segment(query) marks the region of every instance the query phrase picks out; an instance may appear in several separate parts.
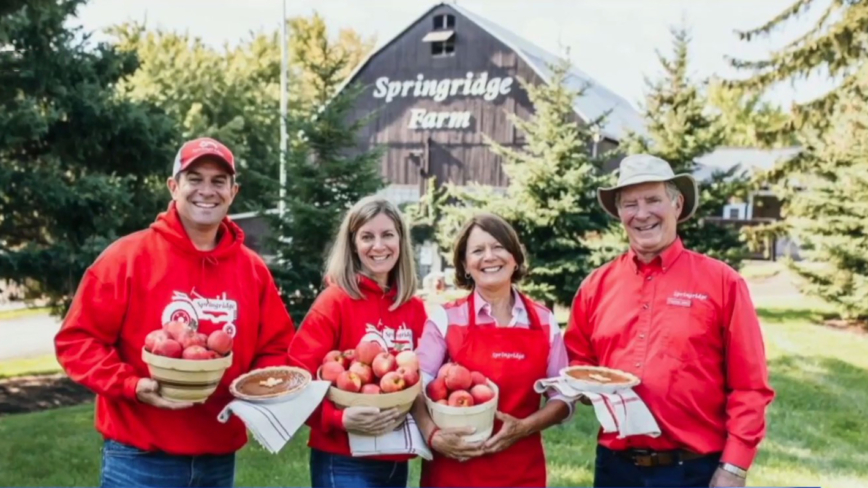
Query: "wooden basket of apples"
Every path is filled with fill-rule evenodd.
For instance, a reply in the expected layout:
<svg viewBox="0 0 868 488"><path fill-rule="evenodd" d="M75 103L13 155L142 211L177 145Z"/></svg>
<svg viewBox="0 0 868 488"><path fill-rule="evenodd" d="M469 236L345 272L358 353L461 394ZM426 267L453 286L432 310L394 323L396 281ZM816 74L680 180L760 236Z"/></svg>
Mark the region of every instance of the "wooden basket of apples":
<svg viewBox="0 0 868 488"><path fill-rule="evenodd" d="M319 379L331 382L327 397L339 407L362 406L370 406L382 409L396 408L402 413L409 412L422 387L417 359L414 351L403 351L397 354L390 353L377 343L365 341L359 344L356 348L343 351L333 350L326 355L317 373Z"/></svg>
<svg viewBox="0 0 868 488"><path fill-rule="evenodd" d="M165 399L184 402L203 403L215 391L221 380L225 371L232 363L232 353L233 339L225 332L219 329L208 335L198 332L183 322L173 321L164 324L163 328L151 332L146 337L141 359L148 365L151 377L160 384L160 395Z"/></svg>
<svg viewBox="0 0 868 488"><path fill-rule="evenodd" d="M442 365L436 378L427 384L424 396L429 413L436 426L440 428L466 427L470 426L476 429L475 433L465 438L469 443L488 439L492 435L499 394L499 390L496 384L477 371L470 371L465 367L452 362Z"/></svg>

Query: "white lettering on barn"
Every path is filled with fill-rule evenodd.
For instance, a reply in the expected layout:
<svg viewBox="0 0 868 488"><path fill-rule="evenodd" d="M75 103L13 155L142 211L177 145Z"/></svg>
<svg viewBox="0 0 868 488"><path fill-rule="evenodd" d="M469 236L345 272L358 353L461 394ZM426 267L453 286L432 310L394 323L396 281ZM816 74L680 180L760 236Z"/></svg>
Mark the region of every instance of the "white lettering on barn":
<svg viewBox="0 0 868 488"><path fill-rule="evenodd" d="M449 112L438 112L428 111L424 109L411 109L411 115L408 127L410 129L438 129L442 128L455 129L465 129L470 127L470 121L471 115L469 111Z"/></svg>
<svg viewBox="0 0 868 488"><path fill-rule="evenodd" d="M405 98L409 97L418 98L431 98L436 101L444 101L447 97L462 96L481 97L489 102L501 95L507 95L511 90L514 82L512 77L489 77L487 72L482 72L476 77L473 72L468 72L464 78L442 79L443 80L425 79L423 74L418 74L415 80L392 80L385 76L379 78L375 81L374 98L383 99L388 103L397 98Z"/></svg>

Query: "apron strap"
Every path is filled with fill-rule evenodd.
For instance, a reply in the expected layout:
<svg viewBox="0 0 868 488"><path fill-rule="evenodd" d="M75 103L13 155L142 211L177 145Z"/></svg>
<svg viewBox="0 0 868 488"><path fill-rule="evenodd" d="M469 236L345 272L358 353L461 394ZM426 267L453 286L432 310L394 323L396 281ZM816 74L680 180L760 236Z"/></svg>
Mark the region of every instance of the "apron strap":
<svg viewBox="0 0 868 488"><path fill-rule="evenodd" d="M542 330L542 322L536 309L534 302L524 294L516 290L520 298L523 302L529 319L531 329Z"/></svg>

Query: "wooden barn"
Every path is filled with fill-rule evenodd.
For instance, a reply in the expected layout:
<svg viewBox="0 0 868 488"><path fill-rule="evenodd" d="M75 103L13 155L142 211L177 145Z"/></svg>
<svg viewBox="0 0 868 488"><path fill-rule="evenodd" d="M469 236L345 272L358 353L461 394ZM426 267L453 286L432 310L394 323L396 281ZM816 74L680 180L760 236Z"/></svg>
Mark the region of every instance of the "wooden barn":
<svg viewBox="0 0 868 488"><path fill-rule="evenodd" d="M347 83L359 83L367 88L358 103L356 116L376 114L359 139L362 146L380 145L387 148L381 166L382 175L392 184L385 193L396 202L417 201L426 187L426 178L436 177L438 183L447 182L462 185L472 182L503 187L508 183L498 157L486 145L483 134L505 146L520 146L524 144L523 134L509 121L508 113L526 119L533 113L533 107L518 79L537 84L547 82L550 77L550 65L558 63L558 57L458 5L442 3L428 10L395 37L371 53L348 78ZM573 69L568 82L574 88L587 87L575 104L576 119L581 122L592 121L609 111L605 125L593 129L599 133L598 151L614 148L628 131L643 131L642 117L627 101L605 88L578 69Z"/></svg>
<svg viewBox="0 0 868 488"><path fill-rule="evenodd" d="M526 119L535 111L518 79L535 84L547 83L551 76L550 66L558 62L559 58L459 5L442 3L425 11L419 18L371 53L352 73L345 83L360 83L364 88L353 117L376 114L360 136L359 144L362 149L378 145L385 149L380 172L390 184L382 193L397 204L417 201L425 190L428 178L436 177L438 183L448 182L463 185L473 182L502 187L508 183L499 159L486 145L483 134L503 145L520 146L524 143L523 134L509 121L508 113ZM571 87L585 89L574 105L577 122L587 123L608 112L604 125L591 128L597 136L594 151L604 151L614 148L629 131L644 133L641 115L624 99L598 83L578 68L573 68L568 81ZM250 215L234 216L250 236L254 247L265 228L260 218ZM420 273L439 269L439 263L429 246L419 250Z"/></svg>

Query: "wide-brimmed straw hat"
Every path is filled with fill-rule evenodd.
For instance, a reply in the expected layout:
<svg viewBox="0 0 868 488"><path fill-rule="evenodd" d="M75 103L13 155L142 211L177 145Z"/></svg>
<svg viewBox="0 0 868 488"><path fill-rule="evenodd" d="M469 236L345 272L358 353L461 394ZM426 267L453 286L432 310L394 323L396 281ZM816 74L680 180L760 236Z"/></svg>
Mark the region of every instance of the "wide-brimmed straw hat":
<svg viewBox="0 0 868 488"><path fill-rule="evenodd" d="M616 192L626 187L643 183L654 182L673 182L684 196L684 204L678 222L683 222L693 216L698 206L698 187L695 179L689 174L674 174L671 165L666 161L660 158L646 154L638 154L626 157L620 163L618 182L616 186L607 188L598 188L597 193L598 200L605 211L615 218L619 218L615 198Z"/></svg>

